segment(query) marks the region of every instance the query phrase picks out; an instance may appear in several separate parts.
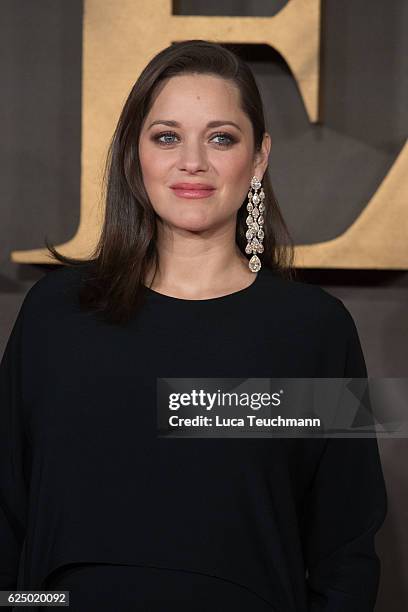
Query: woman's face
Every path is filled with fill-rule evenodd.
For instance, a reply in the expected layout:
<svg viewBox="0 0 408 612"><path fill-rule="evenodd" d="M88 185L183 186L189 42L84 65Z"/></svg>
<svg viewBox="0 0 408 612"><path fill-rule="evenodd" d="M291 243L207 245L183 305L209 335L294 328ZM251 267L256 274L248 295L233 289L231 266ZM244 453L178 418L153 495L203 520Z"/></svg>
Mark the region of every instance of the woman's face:
<svg viewBox="0 0 408 612"><path fill-rule="evenodd" d="M262 179L267 166L270 147L269 134L265 134L261 153L254 157L254 142L251 122L239 106L239 91L233 83L215 76L194 74L172 77L165 82L143 124L139 142L139 155L144 184L153 207L159 217L169 225L185 230L198 231L213 228L234 219L237 211L246 198L252 176ZM188 191L188 185L181 185L181 189L175 189L173 185L189 183L194 191ZM213 188L202 191L193 188L200 185Z"/></svg>

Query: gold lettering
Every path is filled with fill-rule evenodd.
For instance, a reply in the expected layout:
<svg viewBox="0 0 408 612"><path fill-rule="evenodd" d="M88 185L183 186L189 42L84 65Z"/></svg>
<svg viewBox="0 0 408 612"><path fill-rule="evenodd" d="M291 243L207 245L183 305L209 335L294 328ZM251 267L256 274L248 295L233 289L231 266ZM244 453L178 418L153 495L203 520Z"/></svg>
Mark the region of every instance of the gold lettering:
<svg viewBox="0 0 408 612"><path fill-rule="evenodd" d="M151 57L171 43L189 38L207 39L225 43L266 44L278 50L291 69L310 120L314 123L318 118L320 23L320 0L290 0L280 12L272 17L212 17L171 15L171 0L156 0L152 2L129 0L113 1L85 0L83 34L82 128L80 221L76 234L67 242L55 246L65 255L76 257L87 257L95 245L100 233L104 210L100 191L103 165L107 151L107 146L122 106L132 84ZM408 148L406 144L376 193L352 225L340 236L332 240L311 245L296 245L296 263L300 267L394 268L408 269L408 251L406 247L408 232ZM56 263L49 259L47 248L11 252L11 260L20 263Z"/></svg>

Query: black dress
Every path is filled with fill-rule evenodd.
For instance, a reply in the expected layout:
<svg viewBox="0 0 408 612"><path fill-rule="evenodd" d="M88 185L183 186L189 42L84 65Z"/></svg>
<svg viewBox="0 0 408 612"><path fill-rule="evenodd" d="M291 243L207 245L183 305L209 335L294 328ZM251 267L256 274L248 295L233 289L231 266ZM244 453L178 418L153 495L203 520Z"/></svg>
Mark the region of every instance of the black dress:
<svg viewBox="0 0 408 612"><path fill-rule="evenodd" d="M385 519L387 497L376 439L318 438L165 438L157 436L156 381L158 377L198 378L327 377L365 377L367 373L355 323L342 302L316 285L284 280L264 266L248 288L222 297L203 300L182 300L147 289L144 309L125 326L110 325L78 307L77 290L83 271L57 268L35 283L26 295L9 340L0 368L0 589L70 590L70 610L216 611L235 610L289 612L368 612L374 609L380 571L373 538Z"/></svg>

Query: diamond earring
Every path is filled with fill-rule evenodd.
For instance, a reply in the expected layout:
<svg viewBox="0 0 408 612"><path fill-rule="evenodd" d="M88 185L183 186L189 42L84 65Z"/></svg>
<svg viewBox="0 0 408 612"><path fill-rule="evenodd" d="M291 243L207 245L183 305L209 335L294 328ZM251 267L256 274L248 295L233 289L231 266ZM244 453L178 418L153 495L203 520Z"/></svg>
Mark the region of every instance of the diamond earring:
<svg viewBox="0 0 408 612"><path fill-rule="evenodd" d="M263 226L264 220L263 213L265 209L264 200L265 196L264 191L258 178L254 176L251 181L251 187L254 191L254 194L250 189L248 193L248 201L247 205L248 217L245 219L248 226L246 237L248 241L245 251L248 255L252 253L252 257L249 261L249 269L253 272L258 272L261 267L261 261L256 253L262 253L264 250L262 243L264 236ZM260 188L260 194L256 193Z"/></svg>

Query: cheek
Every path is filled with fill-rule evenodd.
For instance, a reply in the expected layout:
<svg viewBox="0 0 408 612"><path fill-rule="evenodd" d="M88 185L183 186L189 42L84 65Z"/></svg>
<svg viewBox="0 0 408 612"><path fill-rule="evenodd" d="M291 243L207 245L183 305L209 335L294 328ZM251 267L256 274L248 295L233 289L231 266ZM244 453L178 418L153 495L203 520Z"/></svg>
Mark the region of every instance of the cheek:
<svg viewBox="0 0 408 612"><path fill-rule="evenodd" d="M219 179L223 187L225 195L233 207L238 201L243 201L248 191L250 184L252 167L251 160L246 151L240 154L238 153L234 155L228 156L219 161L217 168Z"/></svg>
<svg viewBox="0 0 408 612"><path fill-rule="evenodd" d="M221 181L229 185L238 187L248 181L248 177L251 171L251 161L248 155L247 151L241 150L242 151L233 152L229 155L222 156L215 162Z"/></svg>
<svg viewBox="0 0 408 612"><path fill-rule="evenodd" d="M139 157L145 185L160 178L163 174L165 165L163 159L154 148L148 145L142 145L139 150Z"/></svg>

